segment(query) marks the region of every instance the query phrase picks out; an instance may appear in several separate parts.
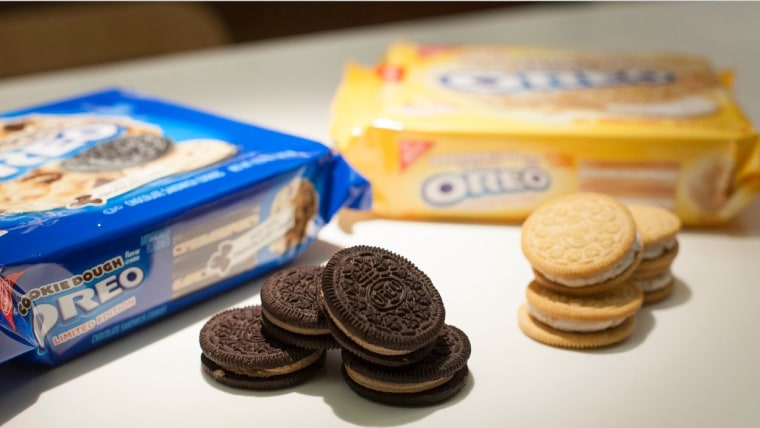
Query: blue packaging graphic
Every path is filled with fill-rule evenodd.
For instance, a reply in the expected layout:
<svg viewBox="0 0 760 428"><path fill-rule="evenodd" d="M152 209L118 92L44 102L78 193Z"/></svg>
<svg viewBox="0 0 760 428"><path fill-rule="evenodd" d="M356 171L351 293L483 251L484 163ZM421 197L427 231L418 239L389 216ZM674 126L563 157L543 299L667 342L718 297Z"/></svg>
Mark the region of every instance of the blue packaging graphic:
<svg viewBox="0 0 760 428"><path fill-rule="evenodd" d="M250 125L141 94L111 89L0 115L0 313L0 363L17 357L36 363L55 365L185 307L292 261L315 239L318 232L341 207L368 208L369 184L338 155L320 143Z"/></svg>

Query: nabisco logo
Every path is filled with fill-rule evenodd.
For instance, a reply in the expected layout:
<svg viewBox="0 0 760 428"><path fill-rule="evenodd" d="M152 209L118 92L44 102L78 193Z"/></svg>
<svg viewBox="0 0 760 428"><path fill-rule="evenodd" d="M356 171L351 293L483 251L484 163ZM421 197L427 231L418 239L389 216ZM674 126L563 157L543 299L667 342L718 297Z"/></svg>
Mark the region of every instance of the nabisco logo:
<svg viewBox="0 0 760 428"><path fill-rule="evenodd" d="M402 171L406 170L411 164L415 162L418 158L432 147L433 143L430 141L406 140L404 141L400 141L399 146L399 155L400 167Z"/></svg>
<svg viewBox="0 0 760 428"><path fill-rule="evenodd" d="M16 273L5 276L0 275L0 310L10 326L15 332L15 324L13 318L13 311L12 288L15 284L15 282L24 272L19 273Z"/></svg>

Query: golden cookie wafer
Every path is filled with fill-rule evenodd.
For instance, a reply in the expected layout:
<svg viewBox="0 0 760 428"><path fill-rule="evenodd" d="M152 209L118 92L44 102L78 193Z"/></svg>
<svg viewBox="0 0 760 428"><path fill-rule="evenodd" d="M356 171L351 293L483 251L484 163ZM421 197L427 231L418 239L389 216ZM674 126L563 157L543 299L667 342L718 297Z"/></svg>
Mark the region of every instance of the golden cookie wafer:
<svg viewBox="0 0 760 428"><path fill-rule="evenodd" d="M611 291L583 297L570 296L552 291L533 280L526 289L526 303L520 308L519 325L524 333L535 340L554 346L577 348L586 348L604 346L623 340L632 332L634 316L643 303L642 290L627 281Z"/></svg>
<svg viewBox="0 0 760 428"><path fill-rule="evenodd" d="M641 246L633 217L624 205L612 197L597 193L577 193L553 199L538 208L523 222L521 242L522 251L536 273L537 280L549 287L558 288L579 294L595 293L612 288L626 280L635 269L640 260Z"/></svg>
<svg viewBox="0 0 760 428"><path fill-rule="evenodd" d="M661 301L670 296L675 288L675 277L665 287L658 289L654 291L644 293L644 304L650 304L655 303Z"/></svg>
<svg viewBox="0 0 760 428"><path fill-rule="evenodd" d="M645 250L651 245L657 243L670 239L675 238L681 227L681 221L676 215L664 208L655 205L637 204L626 204L627 207L631 213L639 229L641 240Z"/></svg>
<svg viewBox="0 0 760 428"><path fill-rule="evenodd" d="M656 268L646 270L638 269L633 273L629 279L630 282L635 282L638 280L652 278L667 274L670 274L671 270L669 265L663 265Z"/></svg>

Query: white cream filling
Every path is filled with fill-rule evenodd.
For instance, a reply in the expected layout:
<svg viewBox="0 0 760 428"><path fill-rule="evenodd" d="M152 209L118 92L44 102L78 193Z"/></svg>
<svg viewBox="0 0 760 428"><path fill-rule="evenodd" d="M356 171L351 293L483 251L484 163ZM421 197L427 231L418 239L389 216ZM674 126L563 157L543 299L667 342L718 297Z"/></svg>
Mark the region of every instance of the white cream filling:
<svg viewBox="0 0 760 428"><path fill-rule="evenodd" d="M660 256L664 253L672 249L676 244L676 238L674 237L672 238L645 246L642 257L645 260L649 260L654 259Z"/></svg>
<svg viewBox="0 0 760 428"><path fill-rule="evenodd" d="M551 281L570 287L580 287L602 283L619 275L632 265L636 259L638 253L641 249L641 242L638 232L637 232L633 243L622 259L608 270L596 275L582 278L566 278L555 275L551 275L541 271L542 275Z"/></svg>
<svg viewBox="0 0 760 428"><path fill-rule="evenodd" d="M538 311L528 303L527 305L528 311L534 318L547 325L558 330L573 332L580 332L585 333L601 331L620 325L625 321L625 318L621 319L613 320L589 322L590 321L577 321L558 318L544 314Z"/></svg>
<svg viewBox="0 0 760 428"><path fill-rule="evenodd" d="M652 292L661 289L665 287L671 282L673 278L671 272L669 271L659 275L655 276L646 278L632 278L631 281L634 285L638 286L643 292Z"/></svg>

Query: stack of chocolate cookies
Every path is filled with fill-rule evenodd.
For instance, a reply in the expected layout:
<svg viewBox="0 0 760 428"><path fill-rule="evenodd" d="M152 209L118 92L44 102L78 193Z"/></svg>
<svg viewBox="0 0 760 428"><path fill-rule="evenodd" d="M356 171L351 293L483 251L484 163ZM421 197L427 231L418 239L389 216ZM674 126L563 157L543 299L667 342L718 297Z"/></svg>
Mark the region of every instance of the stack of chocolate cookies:
<svg viewBox="0 0 760 428"><path fill-rule="evenodd" d="M340 349L343 377L352 390L361 396L374 401L398 406L420 406L436 404L455 396L466 383L471 346L466 334L456 327L445 324L445 310L442 299L428 276L403 257L378 247L359 246L337 251L324 267L308 266L283 268L267 278L261 290L262 305L229 310L212 317L201 330L202 367L213 379L234 387L253 389L273 389L293 386L310 378L324 362L329 349Z"/></svg>
<svg viewBox="0 0 760 428"><path fill-rule="evenodd" d="M318 299L321 307L327 316L331 332L341 347L344 379L353 390L363 397L386 404L414 406L437 404L453 396L464 386L468 372L467 361L470 355L470 344L466 335L456 327L445 324L445 310L441 297L428 276L403 257L378 247L358 246L339 251L332 256L325 267Z"/></svg>
<svg viewBox="0 0 760 428"><path fill-rule="evenodd" d="M215 380L232 387L257 390L269 390L290 387L304 382L313 376L325 362L327 349L338 347L330 333L324 316L316 305L316 294L322 271L322 267L296 267L277 271L265 280L261 293L262 305L257 305L231 309L217 314L205 323L200 333L202 369Z"/></svg>
<svg viewBox="0 0 760 428"><path fill-rule="evenodd" d="M553 346L571 348L591 348L605 346L623 341L633 333L635 315L643 303L642 290L629 280L640 264L643 252L636 223L630 211L621 203L612 197L595 193L578 193L551 200L534 211L523 223L521 241L523 253L533 268L534 276L526 291L526 302L520 307L518 319L521 330L528 336L542 343Z"/></svg>

